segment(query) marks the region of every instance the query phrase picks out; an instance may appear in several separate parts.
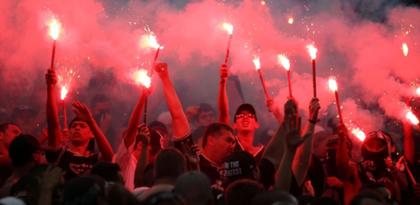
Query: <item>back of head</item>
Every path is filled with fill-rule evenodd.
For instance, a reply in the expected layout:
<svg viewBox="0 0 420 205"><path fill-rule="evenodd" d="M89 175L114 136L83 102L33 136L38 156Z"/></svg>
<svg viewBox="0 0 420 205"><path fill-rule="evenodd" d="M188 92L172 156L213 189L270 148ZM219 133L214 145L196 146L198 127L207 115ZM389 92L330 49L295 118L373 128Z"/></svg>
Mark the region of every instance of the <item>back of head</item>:
<svg viewBox="0 0 420 205"><path fill-rule="evenodd" d="M120 184L123 184L123 179L120 173L120 169L119 165L115 163L105 162L100 162L96 164L95 164L91 170L90 172L92 176L93 175L99 176L106 180L108 182L112 182Z"/></svg>
<svg viewBox="0 0 420 205"><path fill-rule="evenodd" d="M243 179L237 181L233 183L228 186L225 192L225 204L228 205L249 205L251 204L251 200L258 194L264 191L264 186L256 181L247 179Z"/></svg>
<svg viewBox="0 0 420 205"><path fill-rule="evenodd" d="M65 184L64 191L64 205L81 205L100 204L101 201L105 200L105 182L102 178L95 176L88 176L86 177L79 177L72 179Z"/></svg>
<svg viewBox="0 0 420 205"><path fill-rule="evenodd" d="M172 149L164 149L160 151L157 155L154 168L155 177L158 181L158 179L167 178L175 180L175 179L186 171L186 162L184 157L182 153L175 149L170 148Z"/></svg>
<svg viewBox="0 0 420 205"><path fill-rule="evenodd" d="M211 187L211 183L208 177L204 174L199 172L194 171L185 173L179 177L176 182L174 192L178 194L184 198L187 204L196 205L208 205L212 204L213 198Z"/></svg>
<svg viewBox="0 0 420 205"><path fill-rule="evenodd" d="M208 140L209 136L214 136L219 133L223 130L225 130L233 133L234 132L232 128L228 125L223 123L213 123L208 126L207 127L203 137L203 142L202 146L203 148L206 147Z"/></svg>
<svg viewBox="0 0 420 205"><path fill-rule="evenodd" d="M220 174L223 179L224 186L228 186L231 183L237 180L242 179L247 179L258 180L258 175L256 161L252 155L245 151L238 151L232 153L226 160L223 165L223 167L220 171Z"/></svg>
<svg viewBox="0 0 420 205"><path fill-rule="evenodd" d="M270 205L274 204L279 205L298 205L298 202L296 198L290 194L286 192L278 190L274 191L266 192L259 194L252 199L252 205Z"/></svg>
<svg viewBox="0 0 420 205"><path fill-rule="evenodd" d="M377 193L372 191L362 191L353 198L350 204L351 205L363 205L367 204L372 205L385 205L385 203Z"/></svg>
<svg viewBox="0 0 420 205"><path fill-rule="evenodd" d="M128 205L136 205L141 203L136 199L134 195L123 186L119 184L112 184L107 187L107 199L108 204Z"/></svg>
<svg viewBox="0 0 420 205"><path fill-rule="evenodd" d="M186 205L185 201L178 195L173 192L158 192L148 197L144 200L142 204L145 205Z"/></svg>
<svg viewBox="0 0 420 205"><path fill-rule="evenodd" d="M11 160L14 167L21 167L31 162L36 162L34 155L35 154L40 151L40 145L36 138L30 135L26 135L20 134L22 135L17 136L11 143L9 147L9 155Z"/></svg>

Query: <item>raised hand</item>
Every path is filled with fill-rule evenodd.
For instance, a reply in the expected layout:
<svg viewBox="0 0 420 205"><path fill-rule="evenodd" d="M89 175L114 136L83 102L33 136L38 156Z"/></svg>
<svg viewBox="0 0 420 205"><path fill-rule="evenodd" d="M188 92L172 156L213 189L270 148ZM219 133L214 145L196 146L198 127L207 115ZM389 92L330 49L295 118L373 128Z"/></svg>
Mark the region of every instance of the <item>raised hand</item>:
<svg viewBox="0 0 420 205"><path fill-rule="evenodd" d="M74 101L72 104L73 108L73 110L78 118L79 118L87 122L90 122L94 120L93 116L88 107L84 104L78 101Z"/></svg>
<svg viewBox="0 0 420 205"><path fill-rule="evenodd" d="M291 150L295 150L298 146L304 142L305 138L300 136L301 130L301 120L297 112L297 104L295 100L293 99L289 99L286 103L284 107L285 109L284 113L285 113L283 125L283 128L285 132L287 147Z"/></svg>
<svg viewBox="0 0 420 205"><path fill-rule="evenodd" d="M139 125L138 128L137 138L144 144L142 145L146 145L149 144L151 135L150 130L146 125L142 123L142 124Z"/></svg>
<svg viewBox="0 0 420 205"><path fill-rule="evenodd" d="M55 72L55 70L53 70L49 69L47 72L47 74L45 76L47 85L55 85L57 82L57 76Z"/></svg>
<svg viewBox="0 0 420 205"><path fill-rule="evenodd" d="M318 122L318 117L319 111L321 107L320 106L319 99L317 98L312 98L312 99L309 106L309 122L314 123Z"/></svg>
<svg viewBox="0 0 420 205"><path fill-rule="evenodd" d="M160 77L168 77L168 67L167 63L156 63L154 66L154 70L157 72Z"/></svg>

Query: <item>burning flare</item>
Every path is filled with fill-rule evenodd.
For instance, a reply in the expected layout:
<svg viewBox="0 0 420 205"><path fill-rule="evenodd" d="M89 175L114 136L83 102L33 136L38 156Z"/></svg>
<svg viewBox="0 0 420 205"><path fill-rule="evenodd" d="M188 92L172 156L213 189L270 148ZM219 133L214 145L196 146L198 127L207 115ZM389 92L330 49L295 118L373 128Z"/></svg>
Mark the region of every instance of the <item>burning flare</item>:
<svg viewBox="0 0 420 205"><path fill-rule="evenodd" d="M60 34L61 26L60 22L55 18L53 18L53 20L52 18L48 24L49 28L49 33L50 37L54 40L57 40Z"/></svg>
<svg viewBox="0 0 420 205"><path fill-rule="evenodd" d="M60 99L63 100L65 99L68 93L68 90L66 86L63 86L61 89L60 95Z"/></svg>
<svg viewBox="0 0 420 205"><path fill-rule="evenodd" d="M256 69L257 70L261 69L261 67L260 58L257 56L255 56L253 60L254 65Z"/></svg>
<svg viewBox="0 0 420 205"><path fill-rule="evenodd" d="M152 33L146 34L141 36L140 45L141 48L150 48L159 49L163 48L158 42L155 35L151 32Z"/></svg>
<svg viewBox="0 0 420 205"><path fill-rule="evenodd" d="M402 43L402 49L404 56L408 56L409 49L407 43Z"/></svg>
<svg viewBox="0 0 420 205"><path fill-rule="evenodd" d="M352 134L355 135L362 143L366 138L366 134L359 128L353 128L351 131Z"/></svg>
<svg viewBox="0 0 420 205"><path fill-rule="evenodd" d="M225 22L222 24L223 29L226 30L229 35L232 35L233 33L233 25L229 23Z"/></svg>
<svg viewBox="0 0 420 205"><path fill-rule="evenodd" d="M418 125L419 123L419 121L415 114L410 110L408 110L406 114L406 119L407 119L414 125Z"/></svg>
<svg viewBox="0 0 420 205"><path fill-rule="evenodd" d="M280 54L278 56L278 63L282 65L285 69L285 70L289 71L290 69L290 63L289 59L284 55Z"/></svg>
<svg viewBox="0 0 420 205"><path fill-rule="evenodd" d="M288 23L291 24L295 23L294 22L294 18L293 17L289 17L288 19Z"/></svg>
<svg viewBox="0 0 420 205"><path fill-rule="evenodd" d="M335 79L332 77L330 77L328 81L329 87L330 90L334 92L336 92L338 89L337 83Z"/></svg>
<svg viewBox="0 0 420 205"><path fill-rule="evenodd" d="M420 95L420 88L419 86L416 90L416 93L419 97Z"/></svg>
<svg viewBox="0 0 420 205"><path fill-rule="evenodd" d="M147 72L147 70L143 69L139 69L141 70L137 70L134 74L135 83L140 84L147 88L150 88L151 84L151 79Z"/></svg>
<svg viewBox="0 0 420 205"><path fill-rule="evenodd" d="M317 51L318 51L316 47L314 45L310 44L311 45L307 45L307 48L310 56L312 60L315 60L317 56Z"/></svg>

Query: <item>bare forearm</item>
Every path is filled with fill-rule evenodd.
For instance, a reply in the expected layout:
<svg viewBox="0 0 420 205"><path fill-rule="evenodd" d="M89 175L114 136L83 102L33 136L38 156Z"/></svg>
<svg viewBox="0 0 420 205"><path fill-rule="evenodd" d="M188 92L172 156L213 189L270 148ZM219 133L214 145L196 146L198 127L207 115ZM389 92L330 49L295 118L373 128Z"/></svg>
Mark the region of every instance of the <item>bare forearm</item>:
<svg viewBox="0 0 420 205"><path fill-rule="evenodd" d="M142 185L144 185L138 182L142 182L144 178L144 174L147 164L148 153L147 150L147 145L144 143L142 147L142 150L138 159L135 171L135 179L134 177L135 183L134 181L135 187L137 187Z"/></svg>
<svg viewBox="0 0 420 205"><path fill-rule="evenodd" d="M143 91L132 112L130 117L127 129L127 132L125 136L124 137L124 142L126 146L127 147L128 147L133 143L136 135L137 129L137 127L140 122L141 117L142 113L142 109L144 106L147 96L146 91Z"/></svg>
<svg viewBox="0 0 420 205"><path fill-rule="evenodd" d="M164 93L168 107L170 113L172 118L172 127L173 133L175 137L182 137L186 136L190 133L190 129L188 120L184 112L182 105L180 101L169 77L163 77L162 80L164 91Z"/></svg>
<svg viewBox="0 0 420 205"><path fill-rule="evenodd" d="M281 128L279 128L275 135L267 146L267 147L263 155L263 158L265 158L269 160L273 164L275 168L278 168L282 159L283 155L285 151L285 146L284 146L286 143L284 130Z"/></svg>
<svg viewBox="0 0 420 205"><path fill-rule="evenodd" d="M302 145L298 147L295 157L294 156L292 167L294 176L296 177L297 182L299 186L302 185L305 179L310 166L312 157L311 158L312 152L312 140L313 138L312 133L304 142Z"/></svg>
<svg viewBox="0 0 420 205"><path fill-rule="evenodd" d="M283 156L283 158L281 161L278 171L275 184L278 189L285 191L289 191L290 187L291 187L292 177L292 171L291 166L294 155L294 151L290 151L286 149L286 151Z"/></svg>
<svg viewBox="0 0 420 205"><path fill-rule="evenodd" d="M226 80L221 80L219 86L218 106L219 112L219 122L226 123L224 124L229 124L230 122L229 111L229 107L227 94L226 85Z"/></svg>
<svg viewBox="0 0 420 205"><path fill-rule="evenodd" d="M57 106L55 89L53 85L48 85L47 92L47 114L48 134L48 145L53 148L57 148L60 144L60 136L61 138L60 125L58 115L58 110Z"/></svg>
<svg viewBox="0 0 420 205"><path fill-rule="evenodd" d="M403 141L404 153L405 158L411 163L414 163L415 149L413 136L411 124L410 126L408 123L404 123L404 137Z"/></svg>
<svg viewBox="0 0 420 205"><path fill-rule="evenodd" d="M88 121L89 125L89 126L93 133L95 137L95 139L98 145L98 147L101 153L103 160L111 162L114 154L112 148L108 140L98 125L94 119L92 119Z"/></svg>

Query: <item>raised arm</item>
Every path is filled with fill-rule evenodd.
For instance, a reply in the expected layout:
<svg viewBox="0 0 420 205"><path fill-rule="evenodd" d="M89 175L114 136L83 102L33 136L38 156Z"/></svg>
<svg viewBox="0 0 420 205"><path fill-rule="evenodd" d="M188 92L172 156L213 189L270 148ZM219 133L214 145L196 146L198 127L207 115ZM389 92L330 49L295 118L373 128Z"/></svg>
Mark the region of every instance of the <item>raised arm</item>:
<svg viewBox="0 0 420 205"><path fill-rule="evenodd" d="M219 122L227 124L230 124L229 110L229 106L226 87L228 76L228 71L227 66L226 64L222 64L220 68L220 78L219 87L218 106L219 118Z"/></svg>
<svg viewBox="0 0 420 205"><path fill-rule="evenodd" d="M94 136L96 141L103 160L111 162L114 154L111 146L108 140L96 122L89 109L86 105L80 102L77 101L72 103L74 112L75 112L77 116L85 121L89 126Z"/></svg>
<svg viewBox="0 0 420 205"><path fill-rule="evenodd" d="M313 136L316 122L318 121L318 115L320 107L319 101L317 98L313 98L310 103L309 110L309 119L302 137L306 139L302 145L297 148L296 154L293 160L293 166L292 164L293 173L296 179L299 186L303 184L310 166L312 157L312 152Z"/></svg>
<svg viewBox="0 0 420 205"><path fill-rule="evenodd" d="M350 159L349 154L348 154L350 150L348 150L347 142L348 138L348 131L345 125L340 124L338 130L339 128L339 138L338 145L336 153L336 162L338 179L339 178L343 180L350 180L353 176L353 172L352 168L349 163Z"/></svg>
<svg viewBox="0 0 420 205"><path fill-rule="evenodd" d="M403 144L404 152L404 156L410 163L414 164L415 158L415 145L413 137L412 127L409 123L405 122L403 122L404 132Z"/></svg>
<svg viewBox="0 0 420 205"><path fill-rule="evenodd" d="M48 130L48 146L54 149L56 149L60 148L61 142L60 143L61 137L60 125L59 121L57 103L56 99L57 97L56 92L56 88L55 88L57 81L57 77L55 71L50 69L47 73L46 75L47 91L47 107L46 107Z"/></svg>
<svg viewBox="0 0 420 205"><path fill-rule="evenodd" d="M172 129L175 139L186 137L191 132L188 120L184 111L181 103L178 97L175 89L169 77L168 70L168 65L165 63L157 63L154 68L159 75L162 81L164 93L168 108L172 118Z"/></svg>
<svg viewBox="0 0 420 205"><path fill-rule="evenodd" d="M138 157L134 178L134 183L135 187L138 187L144 185L144 173L147 165L147 161L149 153L148 147L150 140L150 131L148 127L146 125L142 124L138 129L138 136L136 136L140 139L139 141L141 144L141 151L139 156Z"/></svg>
<svg viewBox="0 0 420 205"><path fill-rule="evenodd" d="M142 113L142 110L145 104L146 99L149 94L149 90L145 88L144 88L141 95L138 100L133 110L132 110L125 135L123 137L124 143L127 148L134 143L137 132L137 128L140 122Z"/></svg>

